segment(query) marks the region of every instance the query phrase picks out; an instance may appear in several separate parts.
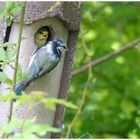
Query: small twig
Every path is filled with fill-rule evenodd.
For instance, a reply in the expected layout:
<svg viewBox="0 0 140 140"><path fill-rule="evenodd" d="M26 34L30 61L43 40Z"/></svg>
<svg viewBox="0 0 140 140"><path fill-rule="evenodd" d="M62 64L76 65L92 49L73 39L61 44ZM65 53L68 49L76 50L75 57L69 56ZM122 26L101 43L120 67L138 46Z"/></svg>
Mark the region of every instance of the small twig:
<svg viewBox="0 0 140 140"><path fill-rule="evenodd" d="M87 70L89 67L93 67L98 65L106 61L119 55L122 54L122 53L127 51L127 50L135 48L136 45L140 42L140 38L136 40L135 40L132 42L123 47L122 47L118 50L117 51L113 51L102 57L96 60L92 61L87 64L86 64L80 68L77 69L72 72L72 75L76 75Z"/></svg>
<svg viewBox="0 0 140 140"><path fill-rule="evenodd" d="M90 82L90 79L91 81L93 74L92 76L91 66L89 66L88 69L89 70L88 73L88 77L86 82L85 85L82 95L81 103L73 119L68 128L67 135L66 133L66 138L69 138L71 131L72 128L76 122L81 112L86 100L87 94L87 89ZM82 41L82 45L86 54L87 54L89 61L91 61L91 56L88 54L87 49L86 43L83 37Z"/></svg>
<svg viewBox="0 0 140 140"><path fill-rule="evenodd" d="M90 81L90 80L90 79L86 81L88 82L86 82L84 90L82 96L82 100L77 112L76 113L76 114L73 119L69 126L66 136L66 138L69 138L69 134L70 134L72 128L76 122L81 112L85 102L87 95L87 88Z"/></svg>
<svg viewBox="0 0 140 140"><path fill-rule="evenodd" d="M89 136L89 138L92 138L92 135L90 133L86 133L84 134L79 137L80 139L83 138L84 138L84 136ZM88 137L86 137L86 138L87 138Z"/></svg>
<svg viewBox="0 0 140 140"><path fill-rule="evenodd" d="M12 65L13 64L7 63L7 65L9 65L12 69L16 69L17 68Z"/></svg>
<svg viewBox="0 0 140 140"><path fill-rule="evenodd" d="M19 32L19 36L17 45L18 47L17 48L16 59L15 66L14 66L16 69L14 71L13 86L12 84L13 91L15 89L16 81L16 77L18 65L19 54L21 42L22 40L22 32L24 23L24 19L25 13L26 2L24 2L23 10L22 11L20 23Z"/></svg>
<svg viewBox="0 0 140 140"><path fill-rule="evenodd" d="M17 69L18 65L18 61L20 48L22 37L22 33L24 22L25 10L26 6L26 2L23 3L23 8L21 13L21 17L19 30L19 34L17 46L18 46L16 55L16 59L14 69L15 67L14 71L13 82L12 86L12 90L16 89L15 88L16 82ZM8 123L11 121L12 117L13 104L13 100L11 100L10 103L10 108L8 120Z"/></svg>

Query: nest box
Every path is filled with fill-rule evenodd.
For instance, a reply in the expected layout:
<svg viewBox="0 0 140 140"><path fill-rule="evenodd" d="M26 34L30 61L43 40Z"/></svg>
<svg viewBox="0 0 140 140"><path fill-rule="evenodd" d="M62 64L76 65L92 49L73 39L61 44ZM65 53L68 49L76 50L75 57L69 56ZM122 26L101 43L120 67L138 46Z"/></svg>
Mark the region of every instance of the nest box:
<svg viewBox="0 0 140 140"><path fill-rule="evenodd" d="M26 93L33 91L41 91L47 93L48 97L67 99L67 89L68 91L71 76L73 60L73 58L76 48L78 32L79 32L80 16L80 11L81 3L77 2L59 2L61 3L53 2L27 2L25 15L25 19L22 36L26 38L22 40L20 49L19 58L19 62L21 65L24 72L26 73L29 60L31 55L35 49L34 39L34 35L40 27L46 26L49 27L51 35L50 40L57 38L63 38L67 44L69 51L62 57L61 61L54 70L33 82L25 89ZM33 109L30 114L30 117L34 116L38 117L36 121L38 123L48 124L52 126L59 127L63 126L64 106L58 105L55 112L45 109L44 106L40 104ZM0 39L1 43L7 40L12 43L17 43L18 36L19 32L19 25L20 17L21 16L17 15L14 20L11 27L6 27L5 20L0 22ZM0 127L6 123L8 118L9 103L0 102ZM19 107L14 107L13 116L19 118L23 118L25 112L27 108L27 105L23 105ZM4 72L10 77L12 77L13 71L11 67L7 66ZM59 137L59 134L49 134L45 137ZM7 85L1 84L1 90L5 89ZM0 1L0 7L3 7L4 3Z"/></svg>

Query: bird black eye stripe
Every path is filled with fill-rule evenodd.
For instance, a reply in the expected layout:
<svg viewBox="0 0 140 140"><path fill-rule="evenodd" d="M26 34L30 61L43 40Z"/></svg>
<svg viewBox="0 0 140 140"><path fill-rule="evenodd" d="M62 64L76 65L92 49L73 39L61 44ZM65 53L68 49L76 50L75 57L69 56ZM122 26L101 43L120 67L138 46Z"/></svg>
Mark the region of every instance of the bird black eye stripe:
<svg viewBox="0 0 140 140"><path fill-rule="evenodd" d="M37 31L41 34L43 34L43 32L39 31Z"/></svg>

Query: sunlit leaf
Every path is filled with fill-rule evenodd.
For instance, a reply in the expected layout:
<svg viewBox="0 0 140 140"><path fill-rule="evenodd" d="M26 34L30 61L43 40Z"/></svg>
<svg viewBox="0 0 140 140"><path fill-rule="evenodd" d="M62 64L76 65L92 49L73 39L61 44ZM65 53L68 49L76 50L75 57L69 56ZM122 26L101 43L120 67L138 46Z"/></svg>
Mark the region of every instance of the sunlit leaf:
<svg viewBox="0 0 140 140"><path fill-rule="evenodd" d="M0 21L6 14L6 13L4 9L0 9Z"/></svg>
<svg viewBox="0 0 140 140"><path fill-rule="evenodd" d="M12 82L12 80L10 78L9 79L7 75L2 72L0 72L0 82L3 82L11 84Z"/></svg>
<svg viewBox="0 0 140 140"><path fill-rule="evenodd" d="M14 138L28 138L26 137L31 138L33 137L36 138L36 135L41 136L45 135L46 134L48 133L46 132L58 132L56 133L60 132L60 130L56 128L50 126L46 124L36 124L35 122L35 118L27 120L26 120L23 127L22 132L23 133L18 133L16 134L15 132ZM19 121L22 123L22 120ZM19 125L20 127L20 124Z"/></svg>
<svg viewBox="0 0 140 140"><path fill-rule="evenodd" d="M16 46L16 44L14 43L6 42L2 44L0 44L0 47L12 47L12 48Z"/></svg>
<svg viewBox="0 0 140 140"><path fill-rule="evenodd" d="M1 94L0 96L0 100L6 102L10 101L17 98L17 97L14 92L12 92L8 94Z"/></svg>
<svg viewBox="0 0 140 140"><path fill-rule="evenodd" d="M65 106L66 107L74 109L78 109L76 108L78 107L73 104L62 99L51 98L47 98L44 102L46 107L54 110L55 108L55 104L60 104Z"/></svg>
<svg viewBox="0 0 140 140"><path fill-rule="evenodd" d="M14 131L17 127L18 129L21 123L23 121L13 117L10 123L5 124L1 129L0 131L4 133L9 134L13 132L14 132Z"/></svg>
<svg viewBox="0 0 140 140"><path fill-rule="evenodd" d="M9 2L5 2L5 5L6 9L11 9L9 8L15 7L13 6L17 3L10 1Z"/></svg>
<svg viewBox="0 0 140 140"><path fill-rule="evenodd" d="M6 59L6 53L4 49L0 47L0 60L1 60L5 61Z"/></svg>
<svg viewBox="0 0 140 140"><path fill-rule="evenodd" d="M9 16L7 20L6 19L6 24L7 26L11 26L13 18L13 16Z"/></svg>
<svg viewBox="0 0 140 140"><path fill-rule="evenodd" d="M18 63L18 67L17 76L17 81L21 81L28 77L29 73L27 72L23 72L22 67L20 64L21 63Z"/></svg>
<svg viewBox="0 0 140 140"><path fill-rule="evenodd" d="M22 9L22 5L16 4L14 8L11 9L11 14L15 15L19 13Z"/></svg>

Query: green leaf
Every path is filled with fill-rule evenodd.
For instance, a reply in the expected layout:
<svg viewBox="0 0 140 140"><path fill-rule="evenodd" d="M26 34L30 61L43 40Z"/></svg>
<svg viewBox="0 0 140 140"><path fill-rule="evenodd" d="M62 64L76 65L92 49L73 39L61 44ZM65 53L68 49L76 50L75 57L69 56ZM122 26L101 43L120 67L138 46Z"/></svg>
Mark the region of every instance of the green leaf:
<svg viewBox="0 0 140 140"><path fill-rule="evenodd" d="M14 15L18 14L22 9L23 8L22 5L17 4L14 8L11 9L11 14Z"/></svg>
<svg viewBox="0 0 140 140"><path fill-rule="evenodd" d="M0 138L4 137L3 136L3 132L0 131Z"/></svg>
<svg viewBox="0 0 140 140"><path fill-rule="evenodd" d="M16 46L16 44L14 43L6 42L2 44L0 44L0 47L12 47L12 48Z"/></svg>
<svg viewBox="0 0 140 140"><path fill-rule="evenodd" d="M9 15L13 17L14 16L19 13L22 9L23 6L17 2L6 2L6 9L7 15ZM10 20L9 19L9 21L10 21Z"/></svg>
<svg viewBox="0 0 140 140"><path fill-rule="evenodd" d="M15 130L15 128L19 128L19 127L22 122L23 121L13 117L10 123L5 124L1 129L0 131L4 133L9 134Z"/></svg>
<svg viewBox="0 0 140 140"><path fill-rule="evenodd" d="M13 16L10 15L6 21L6 25L8 26L12 26L11 25L13 19Z"/></svg>
<svg viewBox="0 0 140 140"><path fill-rule="evenodd" d="M6 54L6 58L7 58L6 62L8 63L13 62L15 62L15 55L16 53L14 49L12 50L7 49Z"/></svg>
<svg viewBox="0 0 140 140"><path fill-rule="evenodd" d="M6 14L6 13L4 9L0 9L0 21Z"/></svg>
<svg viewBox="0 0 140 140"><path fill-rule="evenodd" d="M31 133L27 131L23 133L15 133L15 134L12 138L16 139L17 138L21 139L22 138L26 138L35 139L39 138L34 134Z"/></svg>
<svg viewBox="0 0 140 140"><path fill-rule="evenodd" d="M31 119L26 121L24 126L23 133L26 132L24 133L28 132L31 133L35 133L39 135L44 135L48 132L60 132L60 130L56 128L50 126L46 124L35 124L35 118L33 118ZM32 126L32 130L31 128Z"/></svg>
<svg viewBox="0 0 140 140"><path fill-rule="evenodd" d="M17 81L21 81L29 76L29 73L25 72L22 71L22 68L20 64L18 62L18 66L17 77Z"/></svg>
<svg viewBox="0 0 140 140"><path fill-rule="evenodd" d="M16 3L11 1L9 2L5 2L5 8L8 9L13 8L15 4Z"/></svg>
<svg viewBox="0 0 140 140"><path fill-rule="evenodd" d="M16 101L16 106L18 106L26 103L30 103L32 99L32 96L25 94L25 92L22 92L22 95L20 96L15 97L19 100Z"/></svg>
<svg viewBox="0 0 140 140"><path fill-rule="evenodd" d="M6 64L8 62L12 62L15 57L16 50L15 52L15 50L16 44L14 43L4 42L6 43L0 44L0 59L4 61L6 61ZM8 48L6 51L2 48Z"/></svg>
<svg viewBox="0 0 140 140"><path fill-rule="evenodd" d="M68 102L62 99L50 98L46 98L48 99L44 99L44 101L43 101L46 107L51 109L54 110L55 108L55 104L60 104L65 106L66 107L74 109L77 109L78 107L70 102Z"/></svg>
<svg viewBox="0 0 140 140"><path fill-rule="evenodd" d="M8 78L5 80L5 83L12 85L12 79Z"/></svg>
<svg viewBox="0 0 140 140"><path fill-rule="evenodd" d="M1 61L0 64L1 70L5 70L4 69L6 65L5 61Z"/></svg>
<svg viewBox="0 0 140 140"><path fill-rule="evenodd" d="M8 95L6 94L1 94L0 96L0 100L4 102L7 102L17 98L16 94L13 92L9 93Z"/></svg>
<svg viewBox="0 0 140 140"><path fill-rule="evenodd" d="M61 130L50 126L46 124L38 124L34 126L32 130L33 132L41 136L45 135L47 132L52 132L57 133L61 131Z"/></svg>
<svg viewBox="0 0 140 140"><path fill-rule="evenodd" d="M48 99L43 99L43 102L46 108L50 109L54 111L55 111L56 107L56 104L50 100L49 99L47 100Z"/></svg>
<svg viewBox="0 0 140 140"><path fill-rule="evenodd" d="M0 60L5 61L6 59L6 53L4 49L0 47Z"/></svg>
<svg viewBox="0 0 140 140"><path fill-rule="evenodd" d="M22 132L23 133L14 133L16 134L12 137L15 138L37 138L36 134L37 135L42 136L46 134L48 132L57 132L55 133L62 131L58 129L50 126L46 124L36 124L35 122L35 118L31 118L33 119L26 120L23 127ZM18 122L19 127L21 122L22 124L22 120L18 120L19 124ZM14 123L16 121L15 118L14 121L11 122ZM16 124L15 126L14 124L15 128L17 128Z"/></svg>
<svg viewBox="0 0 140 140"><path fill-rule="evenodd" d="M12 81L7 75L2 72L0 72L0 82L4 82L10 84L12 83Z"/></svg>

